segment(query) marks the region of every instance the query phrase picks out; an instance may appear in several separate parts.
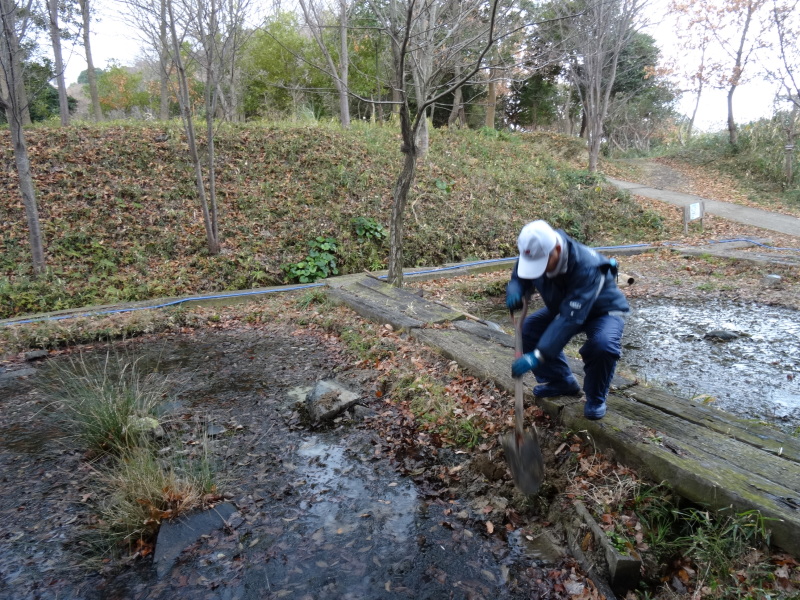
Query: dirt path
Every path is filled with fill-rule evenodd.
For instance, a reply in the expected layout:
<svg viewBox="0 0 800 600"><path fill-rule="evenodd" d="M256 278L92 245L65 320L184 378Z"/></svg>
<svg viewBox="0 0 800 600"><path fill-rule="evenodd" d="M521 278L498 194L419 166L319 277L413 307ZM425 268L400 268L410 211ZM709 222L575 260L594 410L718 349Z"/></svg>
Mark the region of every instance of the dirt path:
<svg viewBox="0 0 800 600"><path fill-rule="evenodd" d="M652 160L644 162L634 162L642 175L636 181L655 188L684 193L695 193L696 186L693 183L692 179L682 172L665 162Z"/></svg>
<svg viewBox="0 0 800 600"><path fill-rule="evenodd" d="M733 203L793 216L800 217L800 205L792 205L782 201L773 194L757 190L748 190L732 176L701 165L693 165L670 158L655 158L651 159L628 159L619 161L619 165L610 165L607 171L610 176L631 181L659 189L696 195L707 199Z"/></svg>

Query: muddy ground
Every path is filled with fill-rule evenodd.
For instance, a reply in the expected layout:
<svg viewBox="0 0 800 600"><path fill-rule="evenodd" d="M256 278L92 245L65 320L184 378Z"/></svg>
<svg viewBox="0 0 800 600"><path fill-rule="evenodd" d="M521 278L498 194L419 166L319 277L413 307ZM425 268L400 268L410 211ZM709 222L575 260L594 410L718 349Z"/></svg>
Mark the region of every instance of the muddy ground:
<svg viewBox="0 0 800 600"><path fill-rule="evenodd" d="M597 597L594 585L565 549L562 527L553 524L567 500L568 476L584 449L576 437L555 458L552 452L566 440L547 437L545 453L554 467L540 496L532 501L515 493L493 436L469 451L450 447L436 434L416 429L404 404L394 402L388 389L396 359L387 355L385 361L359 360L338 337L313 324L247 324L226 313L213 326L112 345L113 359L156 373L168 383L170 412L163 424L186 439L199 437L197 424L214 433L210 442L225 495L215 501L232 503L237 511L228 526L195 543L181 555L177 565L159 577L152 565L152 549L85 563L92 552L83 537L97 525L97 510L104 499L95 475L99 462L66 433L58 408L41 392L43 377L58 361L66 369L104 357L109 347L83 348L35 360L6 364L1 381L3 443L0 458L4 487L14 492L0 496L0 598L443 598ZM448 375L478 402L486 405L484 416L490 428L505 429L511 400L496 390L459 372L453 365L403 337L383 329L378 342L425 372ZM333 378L361 396L363 407L327 427L314 426L304 420L301 400L315 381ZM371 326L354 320L353 325L369 330Z"/></svg>

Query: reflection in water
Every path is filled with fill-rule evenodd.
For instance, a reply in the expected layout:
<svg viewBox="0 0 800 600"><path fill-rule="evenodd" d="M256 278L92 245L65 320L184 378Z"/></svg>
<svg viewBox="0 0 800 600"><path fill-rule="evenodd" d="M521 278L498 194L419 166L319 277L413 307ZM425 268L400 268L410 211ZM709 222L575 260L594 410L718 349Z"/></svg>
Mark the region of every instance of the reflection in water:
<svg viewBox="0 0 800 600"><path fill-rule="evenodd" d="M454 514L452 503L427 500L421 497L412 481L386 469L386 464L372 459L372 445L342 445L343 440L333 435L322 434L302 440L291 464L283 463L291 481L291 503L267 501L271 525L264 529L270 534L253 546L252 568L245 573L244 599L261 598L264 590L269 590L271 597L334 599L351 598L528 598L528 591L516 585L516 578L534 566L561 557L541 556L520 544L512 552L501 539L479 535Z"/></svg>
<svg viewBox="0 0 800 600"><path fill-rule="evenodd" d="M744 305L723 301L686 302L679 305L662 300L636 300L625 330L623 355L620 365L648 383L668 388L674 393L688 397L711 397L714 406L743 417L766 420L794 427L800 426L800 377L794 377L800 370L800 320L795 310L758 305ZM718 330L735 333L735 338L728 341L715 341L704 336Z"/></svg>
<svg viewBox="0 0 800 600"><path fill-rule="evenodd" d="M360 520L370 519L372 534L392 539L393 543L406 541L412 528L417 504L416 490L409 480L387 481L381 483L383 492L377 496L368 487L368 482L376 478L367 474L359 474L351 459L347 459L341 447L328 445L313 437L301 446L298 454L312 459L302 471L312 490L321 494L311 508L309 513L319 518L324 529L330 532L355 530Z"/></svg>

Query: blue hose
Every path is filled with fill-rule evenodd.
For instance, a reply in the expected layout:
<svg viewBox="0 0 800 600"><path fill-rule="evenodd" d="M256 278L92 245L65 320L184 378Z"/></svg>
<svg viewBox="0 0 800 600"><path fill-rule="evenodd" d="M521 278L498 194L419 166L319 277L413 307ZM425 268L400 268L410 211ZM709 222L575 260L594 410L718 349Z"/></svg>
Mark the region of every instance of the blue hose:
<svg viewBox="0 0 800 600"><path fill-rule="evenodd" d="M199 296L184 298L161 304L108 310L21 320L3 324L6 326L33 323L45 321L56 321L74 318L106 315L161 308L178 305L186 302L262 295L283 292L288 292L324 286L323 282L297 286L283 287L279 289L247 291L205 296ZM501 258L469 262L447 267L441 267L420 271L413 271L408 273L409 276L442 272L460 269L467 267L506 262L514 258ZM777 248L744 238L735 238L718 241L713 241L709 243L746 242L776 250L800 252L800 248ZM656 247L652 244L642 243L625 245L595 247L596 250L618 250L634 248L645 248ZM684 245L673 242L664 245ZM377 277L381 279L387 279L386 275Z"/></svg>

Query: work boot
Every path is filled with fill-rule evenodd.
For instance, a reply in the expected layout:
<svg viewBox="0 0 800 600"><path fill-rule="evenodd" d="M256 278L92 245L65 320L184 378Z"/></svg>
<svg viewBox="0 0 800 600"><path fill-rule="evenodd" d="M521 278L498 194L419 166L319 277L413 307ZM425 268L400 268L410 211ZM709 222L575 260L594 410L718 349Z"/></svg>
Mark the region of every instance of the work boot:
<svg viewBox="0 0 800 600"><path fill-rule="evenodd" d="M599 420L603 418L606 413L606 401L587 400L584 407L584 416L589 420Z"/></svg>
<svg viewBox="0 0 800 600"><path fill-rule="evenodd" d="M578 396L582 393L580 386L574 376L559 382L550 382L535 386L533 389L534 396L542 398L561 396Z"/></svg>

